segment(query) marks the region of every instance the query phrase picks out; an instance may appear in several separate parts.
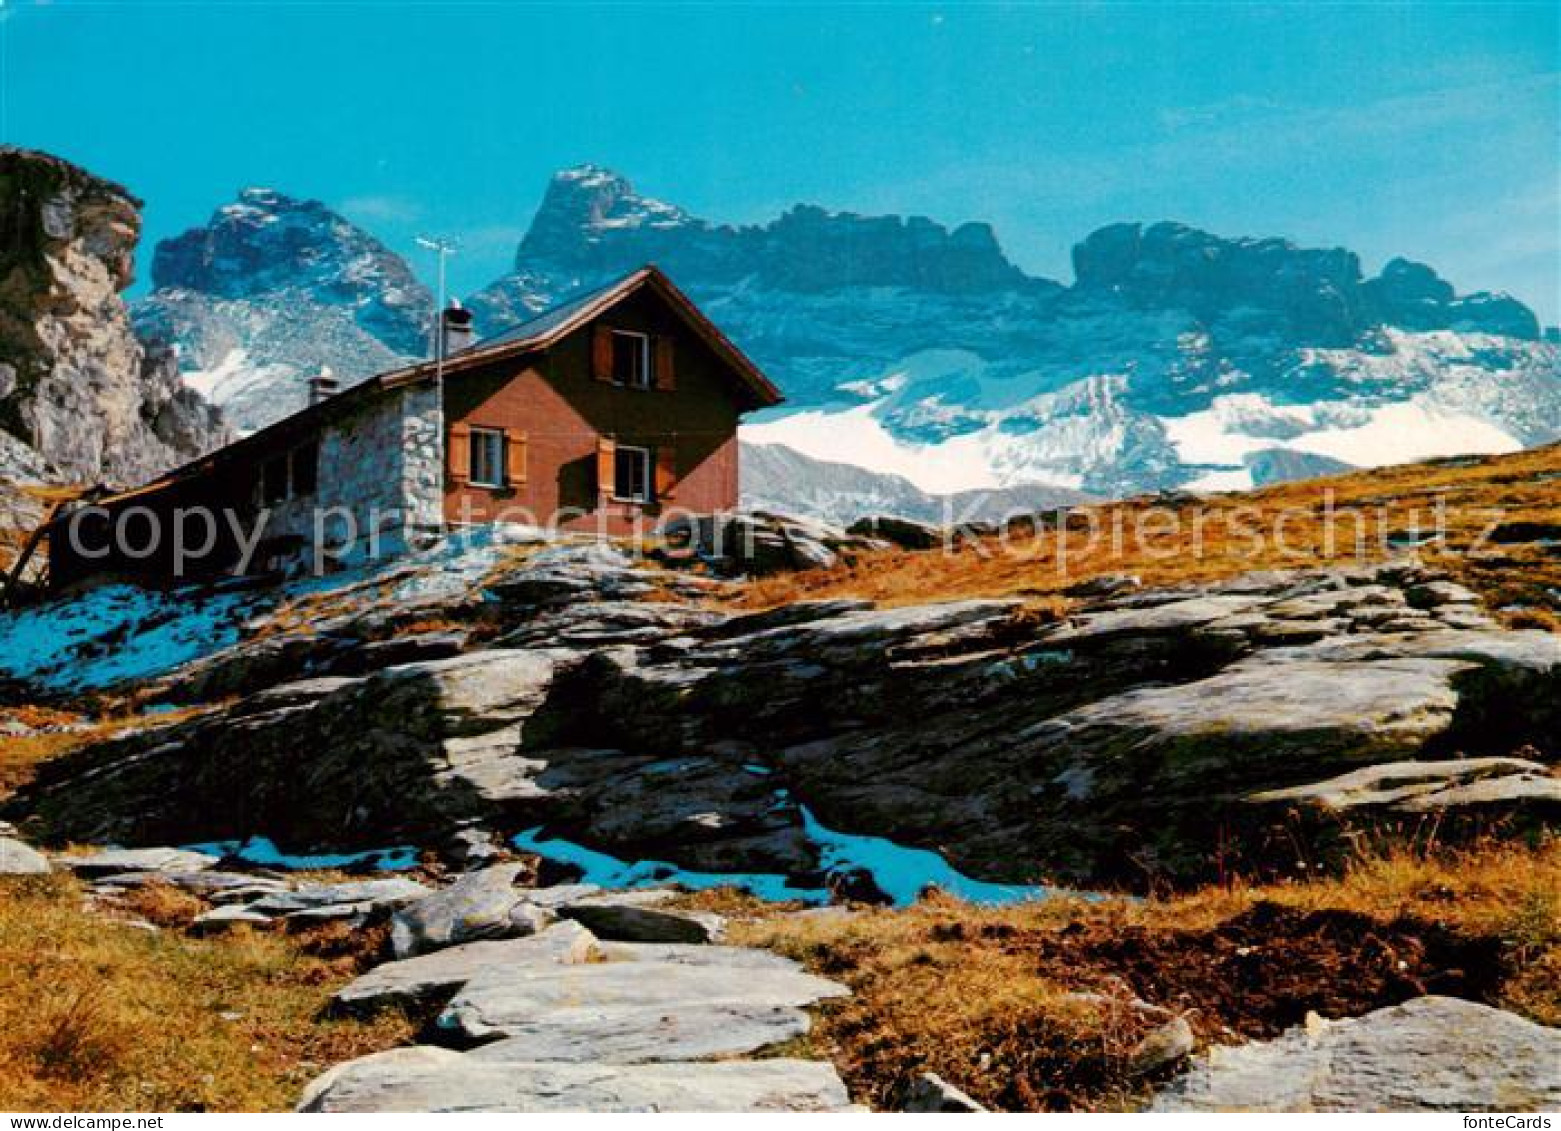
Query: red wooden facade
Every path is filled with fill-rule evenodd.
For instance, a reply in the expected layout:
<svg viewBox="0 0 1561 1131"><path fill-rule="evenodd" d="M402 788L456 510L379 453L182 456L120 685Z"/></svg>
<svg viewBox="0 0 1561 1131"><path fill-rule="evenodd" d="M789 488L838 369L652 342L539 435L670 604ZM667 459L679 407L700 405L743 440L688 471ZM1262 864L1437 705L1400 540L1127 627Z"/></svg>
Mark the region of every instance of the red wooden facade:
<svg viewBox="0 0 1561 1131"><path fill-rule="evenodd" d="M444 392L447 464L444 514L450 524L511 518L621 533L675 508L704 514L736 507L739 491L736 429L743 411L778 401L779 396L735 368L729 354L711 339L657 276L646 274L639 284L616 290L560 330L544 349L493 362L447 379ZM493 432L502 434L503 480L474 465L473 446L493 442ZM643 372L625 371L620 354L638 351L646 363ZM628 461L638 462L644 482L640 483Z"/></svg>

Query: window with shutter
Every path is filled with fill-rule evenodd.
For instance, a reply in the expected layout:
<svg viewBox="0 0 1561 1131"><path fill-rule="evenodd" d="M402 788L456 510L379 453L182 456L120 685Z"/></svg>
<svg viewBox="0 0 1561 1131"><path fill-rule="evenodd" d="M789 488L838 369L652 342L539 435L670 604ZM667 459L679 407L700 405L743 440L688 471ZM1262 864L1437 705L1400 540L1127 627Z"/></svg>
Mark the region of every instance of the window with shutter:
<svg viewBox="0 0 1561 1131"><path fill-rule="evenodd" d="M510 486L517 486L525 484L527 476L527 437L525 433L509 432L506 436L506 463L507 481Z"/></svg>
<svg viewBox="0 0 1561 1131"><path fill-rule="evenodd" d="M657 448L655 452L655 497L658 501L671 499L676 485L676 449L674 444L667 444Z"/></svg>
<svg viewBox="0 0 1561 1131"><path fill-rule="evenodd" d="M654 385L657 390L672 391L676 386L675 363L675 339L669 336L659 336L655 341Z"/></svg>
<svg viewBox="0 0 1561 1131"><path fill-rule="evenodd" d="M451 480L457 483L464 483L468 481L470 468L469 443L469 427L463 423L455 423L450 427L447 455L447 468Z"/></svg>
<svg viewBox="0 0 1561 1131"><path fill-rule="evenodd" d="M611 500L615 484L615 442L609 438L603 437L598 439L596 467L596 478L598 494L603 501Z"/></svg>
<svg viewBox="0 0 1561 1131"><path fill-rule="evenodd" d="M614 383L628 388L645 389L652 387L653 352L649 335L632 331L612 330L611 334L612 356L612 378Z"/></svg>
<svg viewBox="0 0 1561 1131"><path fill-rule="evenodd" d="M593 329L592 340L592 375L598 381L610 383L614 380L613 369L613 336L610 327L598 323Z"/></svg>
<svg viewBox="0 0 1561 1131"><path fill-rule="evenodd" d="M644 503L652 500L651 453L647 448L617 445L615 449L614 472L614 498L621 501Z"/></svg>
<svg viewBox="0 0 1561 1131"><path fill-rule="evenodd" d="M473 485L495 488L504 487L506 467L505 434L502 430L472 427L469 431L470 460L469 479Z"/></svg>

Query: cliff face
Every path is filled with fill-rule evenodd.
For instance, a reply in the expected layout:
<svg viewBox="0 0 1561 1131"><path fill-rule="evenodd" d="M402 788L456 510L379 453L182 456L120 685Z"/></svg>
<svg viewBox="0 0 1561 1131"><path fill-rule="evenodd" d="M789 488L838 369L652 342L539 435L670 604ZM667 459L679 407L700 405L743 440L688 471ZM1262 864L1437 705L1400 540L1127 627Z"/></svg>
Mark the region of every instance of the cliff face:
<svg viewBox="0 0 1561 1131"><path fill-rule="evenodd" d="M146 348L135 336L120 292L133 280L133 252L140 232L139 202L125 190L60 159L32 151L0 147L0 428L35 451L48 464L48 474L66 481L136 482L210 449L226 439L219 412L183 384L171 354Z"/></svg>

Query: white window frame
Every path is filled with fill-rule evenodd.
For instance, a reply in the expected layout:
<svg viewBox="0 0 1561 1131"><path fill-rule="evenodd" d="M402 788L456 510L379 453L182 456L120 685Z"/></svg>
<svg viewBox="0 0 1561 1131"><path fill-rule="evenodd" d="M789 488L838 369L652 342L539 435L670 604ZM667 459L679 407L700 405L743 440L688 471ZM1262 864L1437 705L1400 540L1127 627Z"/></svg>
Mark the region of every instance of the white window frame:
<svg viewBox="0 0 1561 1131"><path fill-rule="evenodd" d="M653 339L650 334L639 331L612 329L611 334L614 340L614 350L617 346L617 338L636 339L640 361L640 382L613 381L621 387L640 390L648 390L655 387Z"/></svg>
<svg viewBox="0 0 1561 1131"><path fill-rule="evenodd" d="M476 426L471 426L468 430L468 482L473 486L497 489L507 487L507 437L504 429ZM491 470L497 478L491 480L480 477L478 473L478 458L479 446L491 440L495 444L496 454Z"/></svg>
<svg viewBox="0 0 1561 1131"><path fill-rule="evenodd" d="M647 504L654 501L654 462L652 449L641 446L617 444L614 449L614 472L613 495L614 500L620 502ZM617 462L619 454L632 454L638 456L642 461L644 469L644 494L639 496L620 494L617 470Z"/></svg>

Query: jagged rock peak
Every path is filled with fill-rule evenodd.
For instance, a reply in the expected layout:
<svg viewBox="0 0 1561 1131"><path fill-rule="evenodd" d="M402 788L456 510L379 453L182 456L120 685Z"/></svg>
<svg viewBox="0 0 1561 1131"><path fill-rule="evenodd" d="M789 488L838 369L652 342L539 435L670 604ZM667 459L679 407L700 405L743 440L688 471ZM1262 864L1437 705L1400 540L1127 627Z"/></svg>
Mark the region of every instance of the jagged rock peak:
<svg viewBox="0 0 1561 1131"><path fill-rule="evenodd" d="M1529 340L1539 340L1540 328L1537 317L1526 305L1505 293L1480 292L1458 297L1453 286L1428 265L1403 258L1395 258L1387 263L1379 275L1362 286L1373 311L1382 321L1411 330L1462 330L1491 333Z"/></svg>
<svg viewBox="0 0 1561 1131"><path fill-rule="evenodd" d="M140 202L125 189L52 155L5 146L0 149L0 286L0 427L37 453L56 476L70 480L127 482L147 477L211 448L226 436L218 414L199 395L183 387L166 353L147 350L135 336L120 291L132 282L134 251L141 231Z"/></svg>
<svg viewBox="0 0 1561 1131"><path fill-rule="evenodd" d="M1363 331L1383 323L1413 330L1466 330L1536 340L1540 331L1533 313L1510 296L1479 293L1461 297L1428 266L1402 259L1391 260L1377 279L1363 280L1358 256L1343 248L1311 249L1280 238L1225 238L1179 223L1165 221L1151 224L1119 223L1100 228L1072 249L1077 288L1083 291L1109 291L1145 306L1180 307L1206 319L1254 308L1282 319L1303 340L1322 345L1347 346L1357 341Z"/></svg>
<svg viewBox="0 0 1561 1131"><path fill-rule="evenodd" d="M582 165L555 174L516 256L516 273L530 276L540 271L556 278L592 280L651 261L704 282L734 282L747 276L784 290L815 291L845 286L903 286L950 293L1022 288L1037 283L1006 259L989 224L969 222L952 230L924 216L864 216L800 204L768 224L748 226L717 225L695 217L676 205L640 195L626 178L598 165Z"/></svg>
<svg viewBox="0 0 1561 1131"><path fill-rule="evenodd" d="M392 348L408 354L420 352L434 300L403 259L378 240L319 201L296 198L271 188L252 187L241 190L235 202L218 207L207 224L157 244L151 276L157 290L187 290L218 299L247 300L288 291L329 304L356 307L356 320Z"/></svg>

